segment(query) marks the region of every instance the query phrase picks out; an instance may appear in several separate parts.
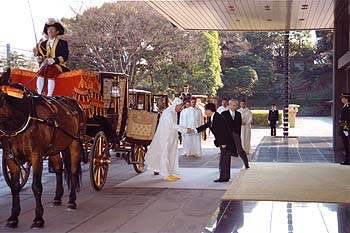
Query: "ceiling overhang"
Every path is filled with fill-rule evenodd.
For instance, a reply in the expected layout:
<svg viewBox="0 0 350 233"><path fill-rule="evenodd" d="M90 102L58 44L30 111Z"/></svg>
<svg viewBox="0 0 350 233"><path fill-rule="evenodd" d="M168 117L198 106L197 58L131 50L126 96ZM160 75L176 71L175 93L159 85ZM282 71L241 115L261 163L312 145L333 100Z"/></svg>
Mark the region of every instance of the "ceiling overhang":
<svg viewBox="0 0 350 233"><path fill-rule="evenodd" d="M276 1L260 0L143 0L178 27L185 30L214 30L237 31L275 31L298 30L333 29L334 19L335 5L342 5L336 0L280 0Z"/></svg>

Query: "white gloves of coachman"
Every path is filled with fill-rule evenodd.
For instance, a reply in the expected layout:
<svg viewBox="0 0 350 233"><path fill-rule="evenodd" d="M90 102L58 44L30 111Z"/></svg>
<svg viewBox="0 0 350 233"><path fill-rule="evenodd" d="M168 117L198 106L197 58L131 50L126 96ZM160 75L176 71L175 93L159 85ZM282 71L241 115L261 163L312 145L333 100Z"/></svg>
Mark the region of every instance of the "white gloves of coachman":
<svg viewBox="0 0 350 233"><path fill-rule="evenodd" d="M47 61L48 65L50 65L54 64L55 60L52 58L48 58Z"/></svg>
<svg viewBox="0 0 350 233"><path fill-rule="evenodd" d="M56 61L52 58L48 58L44 60L44 65L45 63L45 62L49 65L53 65L55 62ZM42 63L43 62L43 58L40 56L38 56L37 59L38 63Z"/></svg>

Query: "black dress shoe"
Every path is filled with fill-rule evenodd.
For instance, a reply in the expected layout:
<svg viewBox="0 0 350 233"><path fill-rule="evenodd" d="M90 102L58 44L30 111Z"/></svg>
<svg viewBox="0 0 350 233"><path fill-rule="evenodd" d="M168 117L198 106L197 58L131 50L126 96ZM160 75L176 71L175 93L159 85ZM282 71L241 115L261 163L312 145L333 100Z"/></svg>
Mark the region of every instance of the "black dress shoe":
<svg viewBox="0 0 350 233"><path fill-rule="evenodd" d="M339 164L343 165L350 165L350 163L345 161L344 161Z"/></svg>
<svg viewBox="0 0 350 233"><path fill-rule="evenodd" d="M154 175L159 175L159 172L154 172Z"/></svg>
<svg viewBox="0 0 350 233"><path fill-rule="evenodd" d="M214 180L214 182L227 182L230 180L228 179L219 179L221 178Z"/></svg>

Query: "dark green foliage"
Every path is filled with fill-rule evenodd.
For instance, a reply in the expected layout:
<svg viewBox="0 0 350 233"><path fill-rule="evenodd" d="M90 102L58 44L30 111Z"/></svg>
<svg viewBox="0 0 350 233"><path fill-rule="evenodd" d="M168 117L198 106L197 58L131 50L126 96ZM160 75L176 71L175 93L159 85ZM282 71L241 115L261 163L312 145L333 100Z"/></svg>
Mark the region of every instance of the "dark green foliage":
<svg viewBox="0 0 350 233"><path fill-rule="evenodd" d="M218 92L220 96L228 96L242 98L248 98L253 106L269 106L270 102L282 103L283 83L283 58L284 54L283 41L283 33L277 32L260 32L238 33L224 32L220 34L222 39L221 43L223 50L222 67L223 73L222 77L224 85ZM320 38L317 44L312 43L310 39L310 32L291 32L290 37L290 94L291 102L296 102L306 99L310 99L323 101L332 98L332 47L332 31L317 32L317 34ZM248 81L251 80L244 74L239 72L244 67L249 67L249 69L254 70L257 76L254 80L254 85Z"/></svg>

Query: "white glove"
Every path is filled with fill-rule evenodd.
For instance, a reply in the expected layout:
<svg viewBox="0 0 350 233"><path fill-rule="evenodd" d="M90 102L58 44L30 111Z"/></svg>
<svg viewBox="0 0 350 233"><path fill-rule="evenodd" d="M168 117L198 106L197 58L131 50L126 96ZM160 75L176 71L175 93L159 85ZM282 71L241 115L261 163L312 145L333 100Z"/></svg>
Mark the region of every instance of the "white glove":
<svg viewBox="0 0 350 233"><path fill-rule="evenodd" d="M48 58L47 61L48 64L50 65L54 64L55 60L52 58Z"/></svg>
<svg viewBox="0 0 350 233"><path fill-rule="evenodd" d="M347 131L343 131L344 134L347 138L349 136L349 132Z"/></svg>

